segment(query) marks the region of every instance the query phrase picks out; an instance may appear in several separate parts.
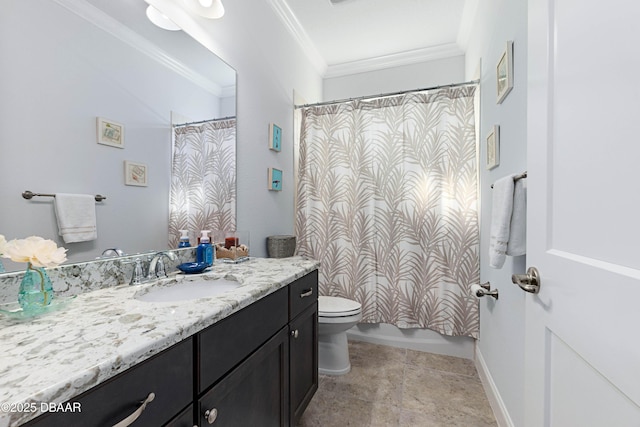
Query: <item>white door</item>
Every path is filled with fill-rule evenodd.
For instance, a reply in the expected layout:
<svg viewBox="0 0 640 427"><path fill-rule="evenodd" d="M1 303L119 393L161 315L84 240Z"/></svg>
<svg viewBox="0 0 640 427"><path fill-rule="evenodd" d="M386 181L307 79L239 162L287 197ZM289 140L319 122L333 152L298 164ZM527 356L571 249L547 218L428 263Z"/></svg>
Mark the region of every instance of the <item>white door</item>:
<svg viewBox="0 0 640 427"><path fill-rule="evenodd" d="M525 417L527 426L587 427L592 426L640 426L640 5L636 0L529 0L528 63L528 191L527 265L539 269L541 280L540 294L526 294L526 330Z"/></svg>

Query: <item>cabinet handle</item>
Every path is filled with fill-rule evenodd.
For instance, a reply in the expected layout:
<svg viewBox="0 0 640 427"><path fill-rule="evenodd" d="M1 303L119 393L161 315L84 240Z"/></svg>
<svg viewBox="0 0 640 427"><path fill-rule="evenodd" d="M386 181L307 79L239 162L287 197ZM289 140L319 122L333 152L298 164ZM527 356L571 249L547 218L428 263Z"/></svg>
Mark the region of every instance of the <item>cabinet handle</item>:
<svg viewBox="0 0 640 427"><path fill-rule="evenodd" d="M153 401L155 397L155 393L151 392L138 408L138 409L121 421L112 427L126 427L130 425L138 419L138 418L146 408L147 404Z"/></svg>
<svg viewBox="0 0 640 427"><path fill-rule="evenodd" d="M216 420L217 418L218 412L216 408L212 408L214 409L208 410L206 411L204 415L206 419L209 424L213 424Z"/></svg>
<svg viewBox="0 0 640 427"><path fill-rule="evenodd" d="M313 293L313 288L311 288L307 290L300 294L300 298L303 298L311 296Z"/></svg>
<svg viewBox="0 0 640 427"><path fill-rule="evenodd" d="M297 339L299 335L299 331L297 329L292 331L291 331L290 335L294 338Z"/></svg>

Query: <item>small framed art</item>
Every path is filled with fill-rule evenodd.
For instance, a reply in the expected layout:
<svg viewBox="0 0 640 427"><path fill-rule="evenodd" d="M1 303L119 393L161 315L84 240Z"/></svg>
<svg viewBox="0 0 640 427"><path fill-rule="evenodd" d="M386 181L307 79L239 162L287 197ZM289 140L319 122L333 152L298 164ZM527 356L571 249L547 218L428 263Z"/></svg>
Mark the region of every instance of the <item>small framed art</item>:
<svg viewBox="0 0 640 427"><path fill-rule="evenodd" d="M500 161L500 157L499 126L494 124L493 128L489 134L486 139L487 143L487 169L490 170L498 166Z"/></svg>
<svg viewBox="0 0 640 427"><path fill-rule="evenodd" d="M513 41L508 41L505 49L501 55L496 67L497 98L497 104L501 104L513 87Z"/></svg>
<svg viewBox="0 0 640 427"><path fill-rule="evenodd" d="M98 144L106 145L119 148L124 148L124 125L101 117L97 117L97 140Z"/></svg>
<svg viewBox="0 0 640 427"><path fill-rule="evenodd" d="M269 124L269 149L280 152L281 150L282 129L274 123Z"/></svg>
<svg viewBox="0 0 640 427"><path fill-rule="evenodd" d="M125 185L134 186L148 186L148 170L145 164L128 161L124 161L125 181Z"/></svg>
<svg viewBox="0 0 640 427"><path fill-rule="evenodd" d="M268 190L281 191L282 189L282 184L283 174L282 170L277 169L273 168L268 168Z"/></svg>

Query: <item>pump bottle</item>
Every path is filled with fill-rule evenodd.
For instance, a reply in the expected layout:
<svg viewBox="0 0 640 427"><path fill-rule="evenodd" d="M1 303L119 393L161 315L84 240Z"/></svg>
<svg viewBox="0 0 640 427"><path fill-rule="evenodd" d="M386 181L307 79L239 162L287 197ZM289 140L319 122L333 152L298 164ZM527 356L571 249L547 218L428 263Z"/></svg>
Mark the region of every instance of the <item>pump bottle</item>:
<svg viewBox="0 0 640 427"><path fill-rule="evenodd" d="M201 232L200 243L196 250L196 254L197 262L204 262L209 266L213 266L213 248L210 242L208 234L211 230L202 230Z"/></svg>
<svg viewBox="0 0 640 427"><path fill-rule="evenodd" d="M188 234L188 230L179 230L181 234L181 236L179 242L178 248L182 248L191 247L189 240Z"/></svg>

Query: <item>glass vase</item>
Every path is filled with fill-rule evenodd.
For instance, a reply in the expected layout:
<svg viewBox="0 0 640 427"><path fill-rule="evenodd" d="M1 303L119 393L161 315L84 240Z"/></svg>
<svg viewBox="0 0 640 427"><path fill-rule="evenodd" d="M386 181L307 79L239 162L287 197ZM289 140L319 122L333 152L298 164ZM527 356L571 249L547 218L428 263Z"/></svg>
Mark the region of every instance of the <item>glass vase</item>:
<svg viewBox="0 0 640 427"><path fill-rule="evenodd" d="M20 285L18 301L22 309L25 314L34 314L45 310L50 305L53 298L53 290L51 281L43 267L34 267L30 262L26 271Z"/></svg>

